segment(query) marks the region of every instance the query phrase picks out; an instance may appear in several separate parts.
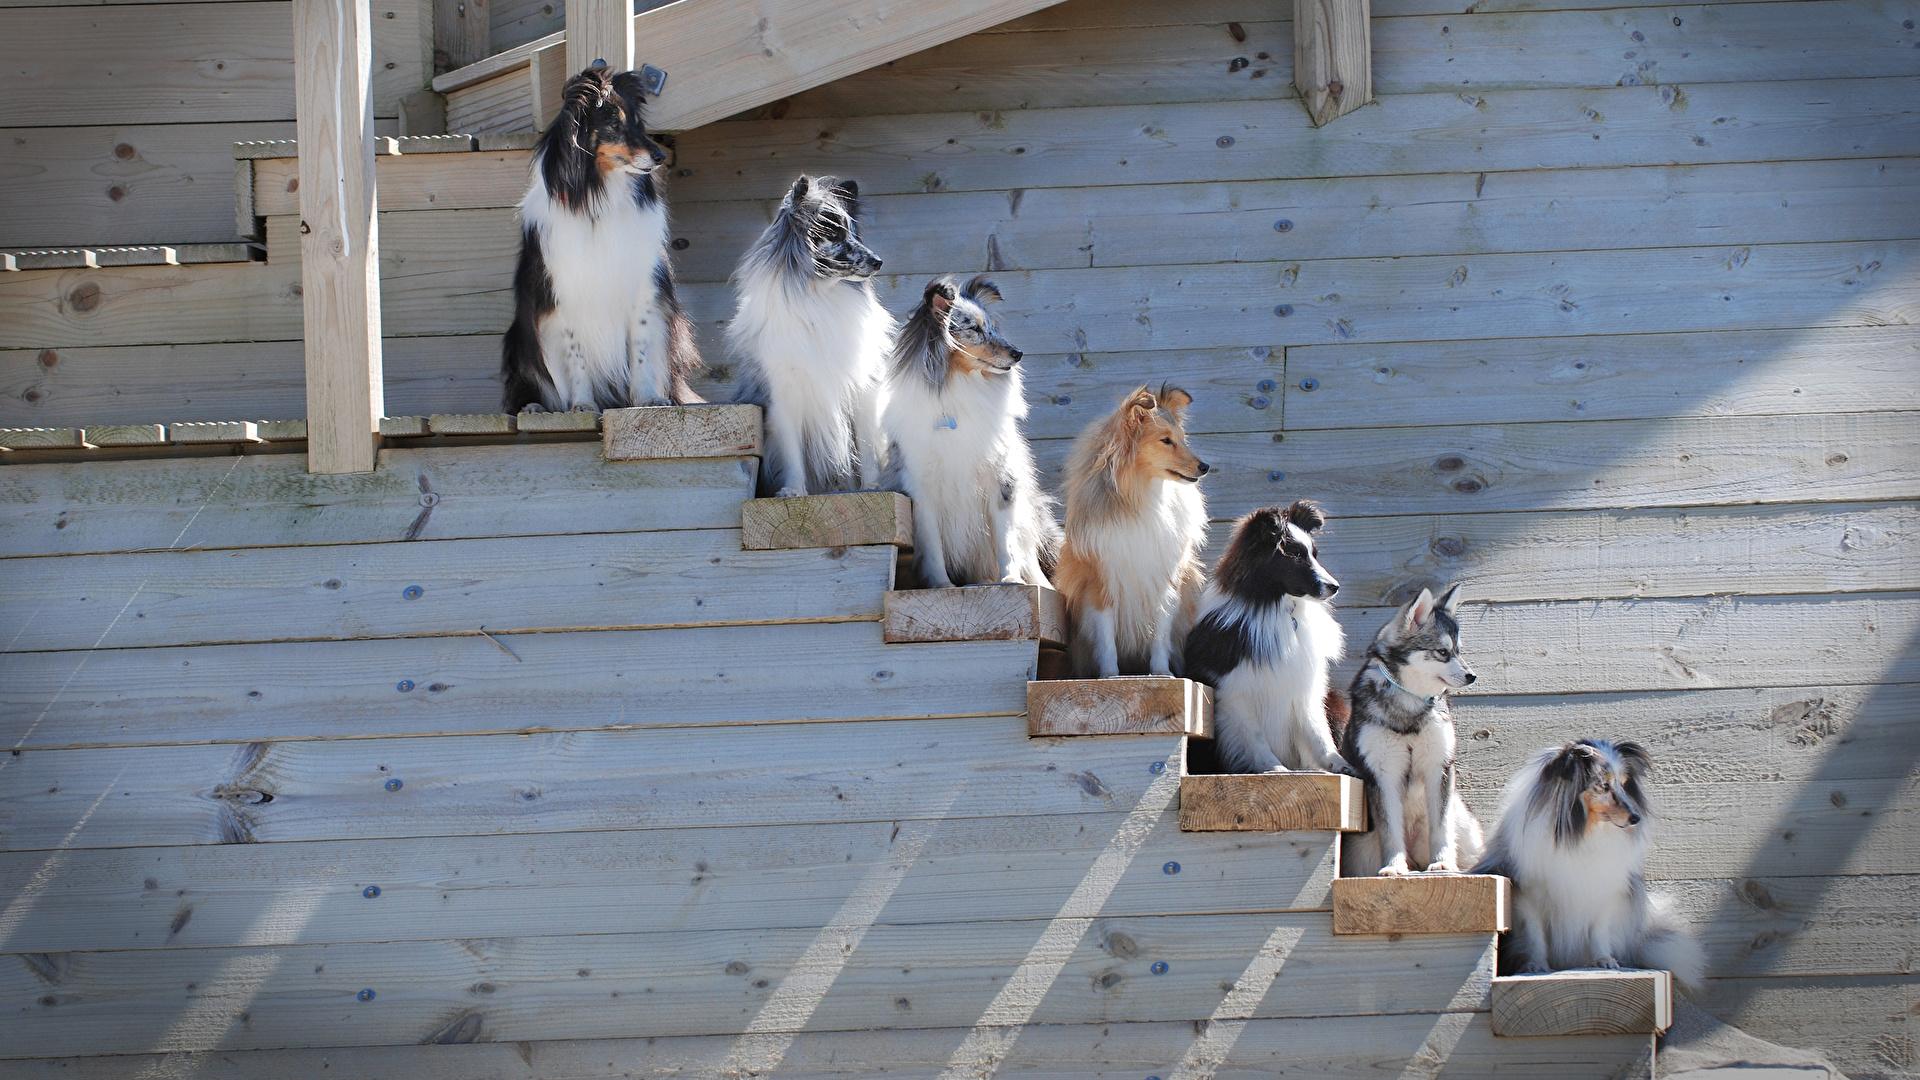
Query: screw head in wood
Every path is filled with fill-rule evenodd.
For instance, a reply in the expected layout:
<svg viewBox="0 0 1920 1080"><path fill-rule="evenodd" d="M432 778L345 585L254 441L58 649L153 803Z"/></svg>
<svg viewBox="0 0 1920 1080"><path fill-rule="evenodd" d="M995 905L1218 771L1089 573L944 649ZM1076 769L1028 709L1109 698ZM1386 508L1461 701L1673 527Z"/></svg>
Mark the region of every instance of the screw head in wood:
<svg viewBox="0 0 1920 1080"><path fill-rule="evenodd" d="M377 995L372 988L362 988L356 995L357 1000L363 1003L373 1001Z"/></svg>
<svg viewBox="0 0 1920 1080"><path fill-rule="evenodd" d="M415 681L408 679L402 679L396 683L396 690L403 693L411 692L416 686Z"/></svg>
<svg viewBox="0 0 1920 1080"><path fill-rule="evenodd" d="M1216 146L1223 149L1232 147L1235 143L1235 138L1229 135L1224 135L1216 139Z"/></svg>
<svg viewBox="0 0 1920 1080"><path fill-rule="evenodd" d="M419 498L419 505L425 508L431 508L437 505L440 500L439 494L432 492L423 492Z"/></svg>
<svg viewBox="0 0 1920 1080"><path fill-rule="evenodd" d="M1181 865L1176 861L1168 861L1163 866L1163 874L1170 875L1177 875L1181 870Z"/></svg>
<svg viewBox="0 0 1920 1080"><path fill-rule="evenodd" d="M415 584L407 586L403 590L403 597L408 600L414 600L419 598L423 595L424 589L420 586Z"/></svg>
<svg viewBox="0 0 1920 1080"><path fill-rule="evenodd" d="M1290 232L1293 228L1293 222L1287 219L1280 219L1275 222L1273 227L1276 232L1285 233Z"/></svg>
<svg viewBox="0 0 1920 1080"><path fill-rule="evenodd" d="M1164 772L1166 765L1164 761L1156 761L1150 764L1149 769L1150 774L1158 775Z"/></svg>
<svg viewBox="0 0 1920 1080"><path fill-rule="evenodd" d="M1317 379L1310 377L1300 379L1298 386L1304 392L1312 392L1316 390L1318 386Z"/></svg>
<svg viewBox="0 0 1920 1080"><path fill-rule="evenodd" d="M1271 379L1262 379L1257 384L1256 388L1263 393L1273 393L1277 388L1277 384L1275 380Z"/></svg>
<svg viewBox="0 0 1920 1080"><path fill-rule="evenodd" d="M1283 471L1275 470L1269 472L1268 476L1269 482L1280 482L1284 480L1286 475Z"/></svg>
<svg viewBox="0 0 1920 1080"><path fill-rule="evenodd" d="M1270 403L1270 399L1263 395L1255 395L1248 400L1251 407L1257 410L1263 410L1269 407Z"/></svg>
<svg viewBox="0 0 1920 1080"><path fill-rule="evenodd" d="M1169 965L1163 961L1155 961L1150 967L1150 972L1155 975L1164 975L1169 969Z"/></svg>
<svg viewBox="0 0 1920 1080"><path fill-rule="evenodd" d="M303 220L300 224L298 230L301 235L308 235L312 232L310 225Z"/></svg>
<svg viewBox="0 0 1920 1080"><path fill-rule="evenodd" d="M383 786L386 791L391 792L396 792L402 789L403 785L403 781L397 777L386 780Z"/></svg>
<svg viewBox="0 0 1920 1080"><path fill-rule="evenodd" d="M1291 316L1294 310L1293 306L1289 304L1279 304L1274 309L1274 314L1278 317L1285 318Z"/></svg>
<svg viewBox="0 0 1920 1080"><path fill-rule="evenodd" d="M370 885L364 888L362 894L364 898L373 899L381 895L381 890L379 886L375 885Z"/></svg>

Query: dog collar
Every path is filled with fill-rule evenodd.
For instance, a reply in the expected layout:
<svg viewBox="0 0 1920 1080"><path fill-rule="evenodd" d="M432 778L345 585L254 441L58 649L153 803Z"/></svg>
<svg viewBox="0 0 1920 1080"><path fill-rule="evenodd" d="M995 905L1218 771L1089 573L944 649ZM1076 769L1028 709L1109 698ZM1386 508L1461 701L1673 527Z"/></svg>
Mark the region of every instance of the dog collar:
<svg viewBox="0 0 1920 1080"><path fill-rule="evenodd" d="M1381 663L1381 676L1392 686L1403 693L1413 697L1423 699L1426 709L1431 709L1436 706L1443 696L1444 692L1432 695L1419 695L1400 684L1392 677L1385 664Z"/></svg>

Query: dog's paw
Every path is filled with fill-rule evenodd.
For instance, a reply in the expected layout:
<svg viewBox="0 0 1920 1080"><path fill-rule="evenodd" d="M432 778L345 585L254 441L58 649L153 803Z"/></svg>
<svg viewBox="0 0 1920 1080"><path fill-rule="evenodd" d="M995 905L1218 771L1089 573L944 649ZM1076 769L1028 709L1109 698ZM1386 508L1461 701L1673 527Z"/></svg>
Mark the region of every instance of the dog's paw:
<svg viewBox="0 0 1920 1080"><path fill-rule="evenodd" d="M1435 859L1425 868L1428 873L1459 873L1460 869L1455 860L1451 859Z"/></svg>
<svg viewBox="0 0 1920 1080"><path fill-rule="evenodd" d="M1405 855L1400 855L1391 860L1379 870L1379 875L1393 877L1408 875L1412 873Z"/></svg>
<svg viewBox="0 0 1920 1080"><path fill-rule="evenodd" d="M1342 755L1334 754L1323 763L1323 770L1330 773L1341 774L1358 777L1359 773Z"/></svg>
<svg viewBox="0 0 1920 1080"><path fill-rule="evenodd" d="M1550 970L1547 966L1536 961L1530 961L1516 969L1516 973L1526 975L1541 975L1548 974Z"/></svg>
<svg viewBox="0 0 1920 1080"><path fill-rule="evenodd" d="M1606 970L1619 970L1621 966L1620 962L1614 957L1610 955L1603 955L1595 958L1592 964L1593 967Z"/></svg>
<svg viewBox="0 0 1920 1080"><path fill-rule="evenodd" d="M1271 764L1257 767L1255 771L1262 774L1286 774L1292 771L1275 759Z"/></svg>
<svg viewBox="0 0 1920 1080"><path fill-rule="evenodd" d="M600 411L594 404L587 403L573 405L569 411L579 413L596 413Z"/></svg>
<svg viewBox="0 0 1920 1080"><path fill-rule="evenodd" d="M525 405L519 410L521 414L534 413L544 413L548 410L540 403L536 402L532 402Z"/></svg>
<svg viewBox="0 0 1920 1080"><path fill-rule="evenodd" d="M775 498L787 498L800 497L807 494L803 489L791 487L781 487L775 494Z"/></svg>
<svg viewBox="0 0 1920 1080"><path fill-rule="evenodd" d="M655 397L644 400L638 404L648 407L670 406L676 403L665 397Z"/></svg>

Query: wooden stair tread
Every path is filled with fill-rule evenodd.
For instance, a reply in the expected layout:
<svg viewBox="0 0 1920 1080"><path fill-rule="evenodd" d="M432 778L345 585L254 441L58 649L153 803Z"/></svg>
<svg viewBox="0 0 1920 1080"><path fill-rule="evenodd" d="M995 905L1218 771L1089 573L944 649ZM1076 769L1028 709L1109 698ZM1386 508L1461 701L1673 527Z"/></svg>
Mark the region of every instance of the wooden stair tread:
<svg viewBox="0 0 1920 1080"><path fill-rule="evenodd" d="M1672 1024L1672 980L1670 972L1658 970L1616 970L1586 969L1496 977L1492 984L1492 1023L1495 1036L1538 1036L1660 1034Z"/></svg>
<svg viewBox="0 0 1920 1080"><path fill-rule="evenodd" d="M1334 929L1335 934L1474 934L1503 932L1509 928L1509 881L1501 876L1436 873L1338 878L1333 885Z"/></svg>
<svg viewBox="0 0 1920 1080"><path fill-rule="evenodd" d="M716 403L679 406L650 406L607 410L602 416L603 450L606 461L632 461L705 457L736 457L759 456L762 445L762 411L757 405Z"/></svg>
<svg viewBox="0 0 1920 1080"><path fill-rule="evenodd" d="M1184 831L1361 831L1366 828L1364 785L1353 776L1316 772L1254 774L1191 774L1181 777L1180 828Z"/></svg>
<svg viewBox="0 0 1920 1080"><path fill-rule="evenodd" d="M997 583L952 588L890 591L884 601L883 640L894 643L1000 640L1034 640L1051 645L1062 645L1066 638L1066 614L1061 594L1051 588L1022 584Z"/></svg>
<svg viewBox="0 0 1920 1080"><path fill-rule="evenodd" d="M906 496L895 492L874 491L748 500L742 507L742 548L750 551L798 548L830 548L875 545L912 546L911 505Z"/></svg>
<svg viewBox="0 0 1920 1080"><path fill-rule="evenodd" d="M1158 676L1125 676L1112 678L1030 681L1026 698L1031 737L1106 735L1171 734L1212 737L1212 690L1189 679Z"/></svg>

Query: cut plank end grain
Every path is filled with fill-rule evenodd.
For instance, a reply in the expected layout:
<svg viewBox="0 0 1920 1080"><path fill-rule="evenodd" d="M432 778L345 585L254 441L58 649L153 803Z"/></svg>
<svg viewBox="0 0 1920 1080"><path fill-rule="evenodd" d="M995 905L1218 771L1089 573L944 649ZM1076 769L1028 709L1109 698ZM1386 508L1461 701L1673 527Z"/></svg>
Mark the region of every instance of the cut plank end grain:
<svg viewBox="0 0 1920 1080"><path fill-rule="evenodd" d="M1418 874L1401 876L1374 876L1337 879L1333 887L1334 929L1335 934L1451 934L1504 932L1508 929L1509 883L1506 878L1492 875Z"/></svg>
<svg viewBox="0 0 1920 1080"><path fill-rule="evenodd" d="M1001 583L950 588L889 592L885 598L884 641L897 643L1002 640L1036 640L1049 645L1064 645L1066 622L1064 603L1057 591L1041 586Z"/></svg>
<svg viewBox="0 0 1920 1080"><path fill-rule="evenodd" d="M758 456L761 451L762 414L758 405L708 404L684 406L655 406L608 410L603 415L603 449L607 461L629 461L680 458Z"/></svg>
<svg viewBox="0 0 1920 1080"><path fill-rule="evenodd" d="M885 545L907 548L912 545L911 506L906 496L893 492L858 492L850 493L747 500L742 507L742 548L748 550Z"/></svg>
<svg viewBox="0 0 1920 1080"><path fill-rule="evenodd" d="M1492 1027L1495 1035L1509 1037L1636 1034L1661 1034L1672 1023L1672 989L1670 972L1655 970L1578 970L1496 977L1492 986Z"/></svg>
<svg viewBox="0 0 1920 1080"><path fill-rule="evenodd" d="M1212 689L1184 678L1146 676L1028 682L1027 695L1030 737L1138 734L1176 734L1212 737Z"/></svg>
<svg viewBox="0 0 1920 1080"><path fill-rule="evenodd" d="M1184 831L1363 831L1366 827L1363 785L1356 777L1330 773L1292 772L1259 774L1186 775L1181 778L1180 803L1180 828Z"/></svg>

